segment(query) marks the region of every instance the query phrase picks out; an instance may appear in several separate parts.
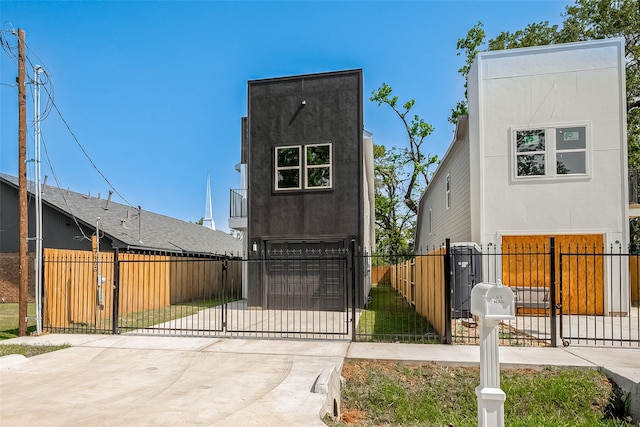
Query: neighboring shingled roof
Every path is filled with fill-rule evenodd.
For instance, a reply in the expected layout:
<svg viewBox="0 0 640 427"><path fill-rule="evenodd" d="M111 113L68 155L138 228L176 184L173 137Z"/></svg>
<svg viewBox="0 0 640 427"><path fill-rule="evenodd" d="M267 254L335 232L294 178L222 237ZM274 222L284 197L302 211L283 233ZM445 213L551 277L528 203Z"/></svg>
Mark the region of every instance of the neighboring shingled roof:
<svg viewBox="0 0 640 427"><path fill-rule="evenodd" d="M100 218L100 229L114 241L114 246L130 249L155 250L190 253L240 255L242 250L242 241L224 232L143 210L120 204L103 198L92 197L46 185L43 189L42 198L44 203L61 212L71 216L91 227L95 227L97 218ZM0 179L17 188L18 178L0 173ZM35 183L29 182L29 192L33 193Z"/></svg>

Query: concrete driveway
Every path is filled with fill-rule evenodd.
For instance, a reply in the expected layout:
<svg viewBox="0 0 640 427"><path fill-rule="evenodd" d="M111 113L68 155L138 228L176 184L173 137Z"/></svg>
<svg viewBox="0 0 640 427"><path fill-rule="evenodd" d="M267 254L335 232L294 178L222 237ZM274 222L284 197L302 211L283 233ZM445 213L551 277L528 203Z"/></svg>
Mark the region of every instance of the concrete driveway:
<svg viewBox="0 0 640 427"><path fill-rule="evenodd" d="M71 348L26 359L21 356L11 356L0 363L0 426L48 425L53 426L167 425L264 426L323 426L318 413L327 407L332 411L331 381L336 381L349 346L348 342L289 341L134 336L53 335L10 340L32 344L39 342L73 344Z"/></svg>
<svg viewBox="0 0 640 427"><path fill-rule="evenodd" d="M197 338L127 335L52 335L6 340L0 343L55 344L69 343L74 347L26 359L21 356L0 357L0 426L150 426L210 425L215 426L324 426L319 414L339 412L339 376L344 358L392 360L411 362L431 362L452 366L479 366L479 346L377 343L334 341ZM569 347L561 348L500 347L501 368L556 366L599 368L615 381L629 396L629 408L636 422L640 422L640 348Z"/></svg>

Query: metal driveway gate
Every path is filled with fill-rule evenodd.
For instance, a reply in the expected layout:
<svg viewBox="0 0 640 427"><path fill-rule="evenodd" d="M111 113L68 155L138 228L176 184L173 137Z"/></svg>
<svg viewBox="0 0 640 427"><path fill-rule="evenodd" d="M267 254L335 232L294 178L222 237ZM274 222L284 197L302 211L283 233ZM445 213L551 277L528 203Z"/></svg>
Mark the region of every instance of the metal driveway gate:
<svg viewBox="0 0 640 427"><path fill-rule="evenodd" d="M575 246L562 249L560 256L559 300L560 312L560 332L563 345L618 346L640 347L640 300L639 296L640 286L639 274L640 256L636 253L623 253L621 245L610 245L607 249L600 246Z"/></svg>
<svg viewBox="0 0 640 427"><path fill-rule="evenodd" d="M262 257L250 260L225 258L217 259L181 258L163 259L129 259L123 255L117 256L114 290L114 318L118 320L113 333L127 333L192 336L254 337L277 338L350 339L350 325L353 313L348 302L351 282L349 273L350 261L347 251L332 251L309 250L288 252L272 252ZM260 298L246 298L252 288L258 288L264 291ZM243 292L243 279L247 281Z"/></svg>

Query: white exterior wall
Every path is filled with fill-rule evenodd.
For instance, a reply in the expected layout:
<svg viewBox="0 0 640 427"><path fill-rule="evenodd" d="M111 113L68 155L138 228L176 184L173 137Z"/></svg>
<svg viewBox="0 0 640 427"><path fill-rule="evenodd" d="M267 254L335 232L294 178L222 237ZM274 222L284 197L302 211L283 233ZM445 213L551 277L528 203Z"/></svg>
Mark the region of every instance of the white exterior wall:
<svg viewBox="0 0 640 427"><path fill-rule="evenodd" d="M480 53L472 71L477 82L477 123L470 130L470 143L477 150L481 177L479 181L479 233L480 243L500 243L499 238L502 234L585 233L607 233L607 244L617 240L626 245L628 239L627 208L626 101L624 75L624 50L621 40L612 40ZM587 177L577 177L566 175L557 178L535 177L515 179L515 143L512 137L514 128L535 128L572 125L587 125Z"/></svg>
<svg viewBox="0 0 640 427"><path fill-rule="evenodd" d="M440 247L448 237L453 242L466 242L471 240L470 189L469 148L467 119L462 117L457 124L454 140L438 167L420 201L419 206L415 246L416 252L426 253L436 247ZM446 207L446 179L448 175L450 182L450 208ZM430 233L429 226L429 213L431 209L432 228Z"/></svg>
<svg viewBox="0 0 640 427"><path fill-rule="evenodd" d="M365 130L363 141L363 192L364 200L363 204L364 212L364 222L363 247L368 250L375 251L375 187L373 143L373 134Z"/></svg>
<svg viewBox="0 0 640 427"><path fill-rule="evenodd" d="M469 75L470 147L472 176L478 176L477 184L472 178L472 240L482 244L500 244L502 235L573 234L605 234L605 244L620 243L626 247L628 240L628 214L625 69L623 39L607 40L479 53ZM529 129L570 126L586 126L587 155L587 172L585 176L563 175L556 177L516 177L514 129Z"/></svg>
<svg viewBox="0 0 640 427"><path fill-rule="evenodd" d="M375 251L375 186L374 163L374 151L373 134L364 129L363 144L363 211L364 230L362 243L364 251L370 251L371 253ZM369 293L372 285L371 269L372 257L365 257L363 265L363 281L364 285L363 294L365 299Z"/></svg>

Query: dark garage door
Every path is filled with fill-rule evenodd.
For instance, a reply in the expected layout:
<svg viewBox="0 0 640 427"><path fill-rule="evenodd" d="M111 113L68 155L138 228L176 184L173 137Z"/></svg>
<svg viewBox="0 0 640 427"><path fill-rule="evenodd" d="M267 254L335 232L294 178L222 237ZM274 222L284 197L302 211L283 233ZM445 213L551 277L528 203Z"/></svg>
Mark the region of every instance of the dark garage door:
<svg viewBox="0 0 640 427"><path fill-rule="evenodd" d="M267 242L268 253L266 285L268 308L275 309L316 310L341 311L346 308L346 296L347 260L342 241L324 242L305 241L303 242Z"/></svg>

